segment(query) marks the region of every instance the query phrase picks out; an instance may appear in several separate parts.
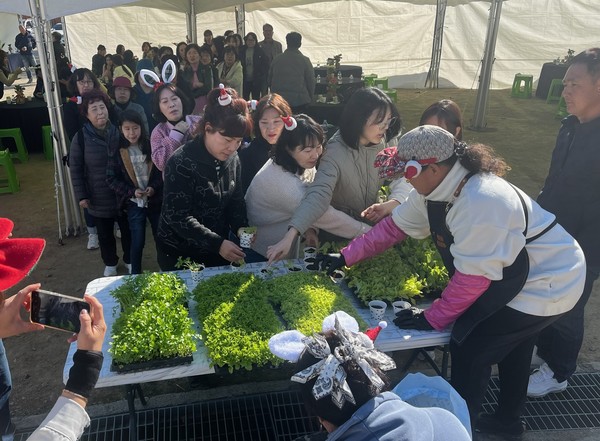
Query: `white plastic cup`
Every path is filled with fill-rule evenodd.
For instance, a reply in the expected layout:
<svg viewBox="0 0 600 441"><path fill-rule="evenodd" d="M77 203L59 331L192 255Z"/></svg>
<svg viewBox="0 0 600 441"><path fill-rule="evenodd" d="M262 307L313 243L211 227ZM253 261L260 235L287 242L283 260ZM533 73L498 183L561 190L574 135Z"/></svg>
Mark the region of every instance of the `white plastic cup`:
<svg viewBox="0 0 600 441"><path fill-rule="evenodd" d="M316 271L320 268L316 262L316 258L314 257L305 257L303 260L305 268L309 271Z"/></svg>
<svg viewBox="0 0 600 441"><path fill-rule="evenodd" d="M240 233L240 246L243 248L251 248L252 238L253 240L254 234L255 233L250 233L243 231L241 232Z"/></svg>
<svg viewBox="0 0 600 441"><path fill-rule="evenodd" d="M381 300L373 300L368 303L370 309L371 315L374 319L379 321L383 319L387 306L386 302L385 302Z"/></svg>
<svg viewBox="0 0 600 441"><path fill-rule="evenodd" d="M396 314L402 310L406 309L410 309L412 306L410 302L402 300L398 300L393 302L392 303L394 314Z"/></svg>
<svg viewBox="0 0 600 441"><path fill-rule="evenodd" d="M305 258L312 258L316 257L317 251L315 247L306 247L303 249L304 257Z"/></svg>
<svg viewBox="0 0 600 441"><path fill-rule="evenodd" d="M334 270L330 277L333 282L337 284L341 283L345 276L345 272L341 270L337 269L339 270Z"/></svg>

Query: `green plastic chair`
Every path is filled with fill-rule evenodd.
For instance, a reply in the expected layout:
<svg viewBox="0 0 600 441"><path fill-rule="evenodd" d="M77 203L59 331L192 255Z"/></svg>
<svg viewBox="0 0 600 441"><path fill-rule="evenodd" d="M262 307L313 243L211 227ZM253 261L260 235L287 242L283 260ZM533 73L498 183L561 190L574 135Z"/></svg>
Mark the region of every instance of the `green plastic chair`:
<svg viewBox="0 0 600 441"><path fill-rule="evenodd" d="M396 103L397 101L397 91L394 89L390 89L388 90L383 90L384 93L391 99L393 103Z"/></svg>
<svg viewBox="0 0 600 441"><path fill-rule="evenodd" d="M46 160L50 160L50 161L54 159L53 145L52 134L52 130L50 125L46 125L42 127L43 149L44 155Z"/></svg>
<svg viewBox="0 0 600 441"><path fill-rule="evenodd" d="M547 97L546 102L547 103L559 102L561 98L564 86L562 80L563 79L553 79L551 83L549 88Z"/></svg>
<svg viewBox="0 0 600 441"><path fill-rule="evenodd" d="M388 78L386 77L382 78L375 78L373 81L373 86L385 91L386 90L388 90Z"/></svg>
<svg viewBox="0 0 600 441"><path fill-rule="evenodd" d="M374 84L374 80L377 78L377 74L370 74L364 76L364 86L367 87L372 87L376 84Z"/></svg>
<svg viewBox="0 0 600 441"><path fill-rule="evenodd" d="M10 155L14 158L19 159L21 163L26 163L28 160L28 151L26 147L24 139L20 128L9 128L7 129L0 129L0 139L5 138L12 138L14 141L17 148L17 153L13 153Z"/></svg>
<svg viewBox="0 0 600 441"><path fill-rule="evenodd" d="M533 76L531 75L517 73L515 76L511 92L511 97L522 98L531 98L532 94Z"/></svg>
<svg viewBox="0 0 600 441"><path fill-rule="evenodd" d="M20 189L19 182L16 173L12 160L12 156L9 150L7 149L0 152L0 165L6 173L7 179L0 178L0 193L17 193Z"/></svg>

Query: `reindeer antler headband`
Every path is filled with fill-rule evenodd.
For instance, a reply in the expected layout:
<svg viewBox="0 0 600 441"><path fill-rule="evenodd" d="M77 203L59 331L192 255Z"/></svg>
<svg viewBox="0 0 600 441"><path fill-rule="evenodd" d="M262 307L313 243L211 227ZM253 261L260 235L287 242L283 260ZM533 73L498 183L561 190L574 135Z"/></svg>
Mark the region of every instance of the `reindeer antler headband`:
<svg viewBox="0 0 600 441"><path fill-rule="evenodd" d="M165 84L169 84L173 82L177 73L177 69L173 60L168 59L165 63L162 69L162 76L163 80L153 71L146 69L141 69L140 73L140 77L143 83L152 88L156 91L161 85Z"/></svg>

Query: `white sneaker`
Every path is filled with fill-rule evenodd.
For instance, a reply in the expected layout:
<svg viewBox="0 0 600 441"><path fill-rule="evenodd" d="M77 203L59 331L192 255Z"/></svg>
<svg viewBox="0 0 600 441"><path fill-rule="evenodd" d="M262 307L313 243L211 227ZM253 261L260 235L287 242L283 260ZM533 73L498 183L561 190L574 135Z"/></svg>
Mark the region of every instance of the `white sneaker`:
<svg viewBox="0 0 600 441"><path fill-rule="evenodd" d="M554 377L554 373L547 363L543 363L540 367L530 375L527 392L527 396L532 397L542 397L550 393L563 392L568 387L568 381L558 382Z"/></svg>
<svg viewBox="0 0 600 441"><path fill-rule="evenodd" d="M533 351L531 360L530 365L531 368L538 368L545 363L545 360L541 358L538 354L538 350L537 346L534 346L534 350Z"/></svg>
<svg viewBox="0 0 600 441"><path fill-rule="evenodd" d="M99 243L98 234L96 234L90 233L88 237L87 249L90 250L98 249L99 247Z"/></svg>
<svg viewBox="0 0 600 441"><path fill-rule="evenodd" d="M127 268L128 272L128 274L132 274L132 265L127 263L125 263L125 267Z"/></svg>
<svg viewBox="0 0 600 441"><path fill-rule="evenodd" d="M116 265L114 266L106 266L104 272L104 277L117 276L117 267Z"/></svg>

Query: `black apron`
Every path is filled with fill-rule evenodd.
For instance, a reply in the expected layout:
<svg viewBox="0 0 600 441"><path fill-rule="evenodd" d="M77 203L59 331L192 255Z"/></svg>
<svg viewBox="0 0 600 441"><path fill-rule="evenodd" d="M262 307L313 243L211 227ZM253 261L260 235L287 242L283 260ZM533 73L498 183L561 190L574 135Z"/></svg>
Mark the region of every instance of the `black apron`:
<svg viewBox="0 0 600 441"><path fill-rule="evenodd" d="M529 257L524 246L513 263L503 269L503 276L501 280L492 281L488 288L457 320L453 327L451 336L454 342L460 346L477 325L507 305L522 289L527 279L529 272ZM450 247L454 242L454 238L446 223L446 215L452 207L452 202L426 201L431 234L435 245L439 252L450 277L455 273L454 259L450 252ZM520 199L525 215L525 229L523 233L526 238L528 226L528 211L522 196L517 189L513 187ZM474 173L470 173L461 181L453 197L458 197L463 187ZM529 243L542 235L556 224L556 220L536 236L525 241Z"/></svg>

